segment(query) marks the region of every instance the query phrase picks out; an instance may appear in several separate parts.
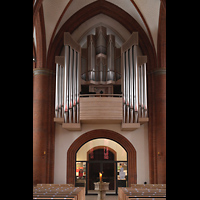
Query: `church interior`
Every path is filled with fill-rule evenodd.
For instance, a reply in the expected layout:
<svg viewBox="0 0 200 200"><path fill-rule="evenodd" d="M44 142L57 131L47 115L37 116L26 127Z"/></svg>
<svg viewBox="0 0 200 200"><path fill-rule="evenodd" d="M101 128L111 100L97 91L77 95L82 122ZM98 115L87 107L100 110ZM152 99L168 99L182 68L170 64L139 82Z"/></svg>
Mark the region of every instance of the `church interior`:
<svg viewBox="0 0 200 200"><path fill-rule="evenodd" d="M33 0L33 199L62 199L85 200L96 199L100 200L107 199L114 200L137 199L141 200L150 199L166 199L166 0Z"/></svg>

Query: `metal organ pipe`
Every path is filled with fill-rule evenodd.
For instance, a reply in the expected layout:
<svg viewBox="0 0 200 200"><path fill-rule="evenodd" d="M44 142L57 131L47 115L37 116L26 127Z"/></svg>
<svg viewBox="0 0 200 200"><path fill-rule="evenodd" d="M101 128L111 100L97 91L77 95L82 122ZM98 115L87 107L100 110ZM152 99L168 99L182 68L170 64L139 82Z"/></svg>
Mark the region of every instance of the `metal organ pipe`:
<svg viewBox="0 0 200 200"><path fill-rule="evenodd" d="M61 116L63 119L64 115L64 90L63 85L64 87L63 83L64 77L63 79L64 75L64 68L65 67L61 66Z"/></svg>
<svg viewBox="0 0 200 200"><path fill-rule="evenodd" d="M56 65L56 80L55 95L55 117L57 118L58 117L58 113L59 101L59 96L58 94L59 90L59 66L57 62Z"/></svg>
<svg viewBox="0 0 200 200"><path fill-rule="evenodd" d="M139 98L138 104L140 105L138 105L139 107L138 106L139 112L138 113L140 118L141 108L141 91L140 93L141 88L141 84L140 83L141 79L140 75L141 77L141 68L139 65L138 70L138 88L139 94L138 92Z"/></svg>
<svg viewBox="0 0 200 200"><path fill-rule="evenodd" d="M101 27L97 27L95 30L96 38L96 54L99 55L97 54L102 53L106 55L106 28L102 26L99 26Z"/></svg>
<svg viewBox="0 0 200 200"><path fill-rule="evenodd" d="M79 91L80 81L79 83L80 75L80 70L81 56L79 52L77 52L77 68L76 72L77 70L76 74L77 76L76 81L77 79L76 88L76 92L77 98L76 96L77 104L77 109L76 107L77 113L77 123L79 123Z"/></svg>
<svg viewBox="0 0 200 200"><path fill-rule="evenodd" d="M59 65L59 117L62 117L62 67L63 66Z"/></svg>
<svg viewBox="0 0 200 200"><path fill-rule="evenodd" d="M144 105L145 117L147 117L147 84L146 69L146 63L143 64L144 68L143 74L144 76L143 75L144 81L144 91L143 89L144 93Z"/></svg>
<svg viewBox="0 0 200 200"><path fill-rule="evenodd" d="M74 49L74 54L73 69L73 123L75 123L76 109L76 102L77 104L76 100L77 94L76 95L77 91L76 89L77 89L76 85L77 81L76 78L77 80L76 74L76 70L77 66L76 62L77 58L76 56L76 52Z"/></svg>
<svg viewBox="0 0 200 200"><path fill-rule="evenodd" d="M138 72L137 57L137 46L133 46L133 50L134 62L134 109L135 119L135 123L137 123L138 119Z"/></svg>
<svg viewBox="0 0 200 200"><path fill-rule="evenodd" d="M129 123L129 101L130 103L129 98L130 98L129 95L130 86L129 79L129 69L130 65L129 67L128 56L128 49L126 52L126 102L127 114L126 123Z"/></svg>
<svg viewBox="0 0 200 200"><path fill-rule="evenodd" d="M69 78L68 76L69 82L69 123L71 123L72 114L73 98L73 93L72 89L73 90L72 86L73 82L73 50L74 49L70 48L70 58L69 73Z"/></svg>
<svg viewBox="0 0 200 200"><path fill-rule="evenodd" d="M141 65L140 70L140 96L141 98L140 97L141 101L141 108L143 108L143 65Z"/></svg>
<svg viewBox="0 0 200 200"><path fill-rule="evenodd" d="M123 97L123 107L124 105L123 112L124 112L123 115L123 121L125 124L125 120L126 108L126 62L125 57L126 59L126 53L124 52L122 53L123 59L122 58L123 64L122 62L123 70L123 94L124 92Z"/></svg>
<svg viewBox="0 0 200 200"><path fill-rule="evenodd" d="M67 44L65 47L65 55L64 70L64 122L67 123L68 116L69 102L68 90L69 86L68 82L69 68L69 48L70 48Z"/></svg>
<svg viewBox="0 0 200 200"><path fill-rule="evenodd" d="M56 67L56 76L55 99L55 117L58 118L63 118L64 116L64 123L69 123L73 122L74 123L79 121L78 119L79 113L78 115L79 109L78 110L79 98L79 88L80 82L79 78L80 74L80 67L81 53L80 55L81 50L80 46L71 37L69 33L68 32L64 34L64 45L65 55L63 56L57 56L55 57Z"/></svg>
<svg viewBox="0 0 200 200"><path fill-rule="evenodd" d="M131 115L130 119L130 123L133 123L133 106L134 104L133 99L134 101L133 94L133 66L134 68L133 64L132 49L131 47L129 52L130 64L130 115Z"/></svg>
<svg viewBox="0 0 200 200"><path fill-rule="evenodd" d="M115 44L115 39L114 35L108 35L108 39L107 52L107 81L110 80L114 80L114 60Z"/></svg>
<svg viewBox="0 0 200 200"><path fill-rule="evenodd" d="M95 81L95 36L93 35L89 35L88 37L87 35L88 56L88 76L89 80L91 80Z"/></svg>

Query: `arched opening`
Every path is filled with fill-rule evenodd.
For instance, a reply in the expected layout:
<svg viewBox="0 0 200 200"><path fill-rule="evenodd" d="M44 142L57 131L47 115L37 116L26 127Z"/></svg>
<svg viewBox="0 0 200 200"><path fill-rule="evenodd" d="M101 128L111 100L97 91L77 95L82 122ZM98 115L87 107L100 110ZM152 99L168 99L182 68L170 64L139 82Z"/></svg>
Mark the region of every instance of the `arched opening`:
<svg viewBox="0 0 200 200"><path fill-rule="evenodd" d="M76 167L74 167L76 162L76 156L79 149L86 143L92 140L99 138L108 139L113 141L117 143L123 147L123 148L127 153L127 166L128 170L127 179L127 186L129 186L134 183L136 184L137 182L136 155L136 151L134 147L125 137L118 133L114 131L102 129L96 129L98 130L93 130L85 133L79 137L73 142L68 150L67 155L67 183L70 183L75 184L76 180ZM118 167L120 167L120 163L118 163Z"/></svg>
<svg viewBox="0 0 200 200"><path fill-rule="evenodd" d="M99 171L103 174L102 180L105 182L109 182L109 189L108 194L116 194L118 190L118 187L126 187L128 179L127 158L127 153L125 149L118 143L112 140L103 138L94 139L87 142L77 151L76 156L76 175L75 186L80 187L86 187L86 194L95 194L94 185L95 182L99 182Z"/></svg>

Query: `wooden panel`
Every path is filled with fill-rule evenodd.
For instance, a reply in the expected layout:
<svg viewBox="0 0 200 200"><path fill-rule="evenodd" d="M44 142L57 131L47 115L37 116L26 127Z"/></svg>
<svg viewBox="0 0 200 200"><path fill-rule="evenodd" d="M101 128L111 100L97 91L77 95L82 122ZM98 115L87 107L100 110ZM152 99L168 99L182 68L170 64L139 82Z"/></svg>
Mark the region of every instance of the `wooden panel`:
<svg viewBox="0 0 200 200"><path fill-rule="evenodd" d="M59 124L65 123L64 122L64 118L54 118L54 122L58 123Z"/></svg>
<svg viewBox="0 0 200 200"><path fill-rule="evenodd" d="M79 123L63 123L62 126L62 128L66 129L70 131L80 131L81 129L81 124Z"/></svg>
<svg viewBox="0 0 200 200"><path fill-rule="evenodd" d="M122 123L121 130L124 131L132 131L137 129L140 128L140 123Z"/></svg>
<svg viewBox="0 0 200 200"><path fill-rule="evenodd" d="M141 125L148 122L149 120L149 118L139 118L138 121Z"/></svg>
<svg viewBox="0 0 200 200"><path fill-rule="evenodd" d="M122 112L123 114L122 105L122 98L120 97L89 97L87 98L80 98L80 121L83 123L121 123L122 121Z"/></svg>

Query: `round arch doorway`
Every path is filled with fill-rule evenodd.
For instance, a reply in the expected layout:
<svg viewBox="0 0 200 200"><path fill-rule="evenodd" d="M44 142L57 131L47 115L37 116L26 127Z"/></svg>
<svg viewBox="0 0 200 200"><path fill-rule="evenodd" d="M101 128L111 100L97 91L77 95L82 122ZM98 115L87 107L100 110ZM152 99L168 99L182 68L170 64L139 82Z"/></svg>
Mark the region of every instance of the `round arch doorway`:
<svg viewBox="0 0 200 200"><path fill-rule="evenodd" d="M118 187L126 187L128 178L127 157L127 153L125 149L121 145L114 141L109 139L102 138L98 139L95 139L85 143L76 153L76 174L75 187L86 187L86 194L93 194L97 192L94 189L94 183L99 181L99 171L103 174L102 180L105 182L109 182L109 190L106 194L116 194L118 190Z"/></svg>
<svg viewBox="0 0 200 200"><path fill-rule="evenodd" d="M127 177L128 181L127 182L127 186L129 186L132 184L136 184L137 182L137 172L136 165L137 167L136 160L136 151L134 147L130 142L130 141L120 134L114 131L102 129L96 129L98 130L93 130L85 133L83 134L74 141L69 148L67 152L67 183L70 183L75 185L76 173L76 154L79 149L86 143L94 139L101 138L109 139L114 141L121 145L125 150L127 153L127 164L128 172Z"/></svg>

